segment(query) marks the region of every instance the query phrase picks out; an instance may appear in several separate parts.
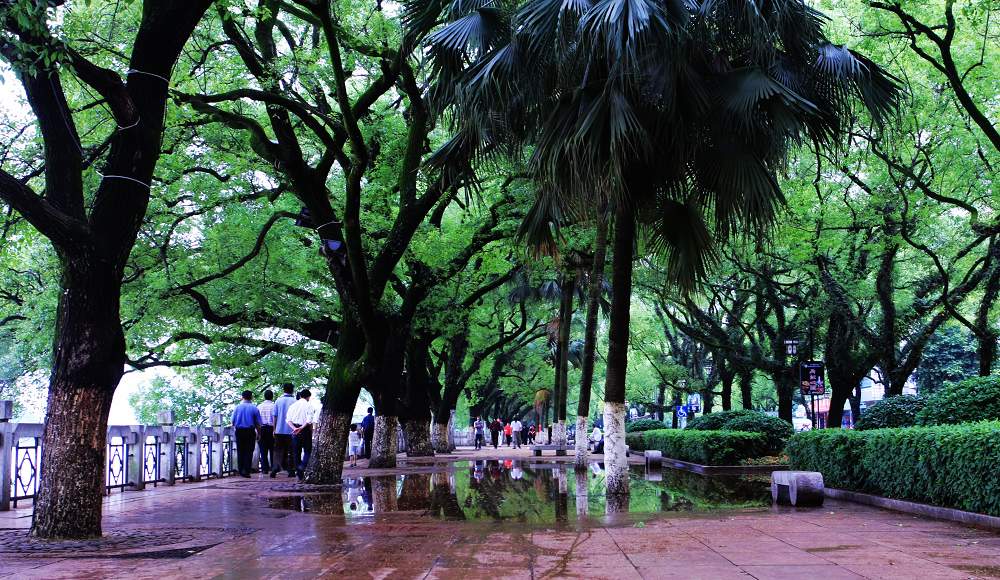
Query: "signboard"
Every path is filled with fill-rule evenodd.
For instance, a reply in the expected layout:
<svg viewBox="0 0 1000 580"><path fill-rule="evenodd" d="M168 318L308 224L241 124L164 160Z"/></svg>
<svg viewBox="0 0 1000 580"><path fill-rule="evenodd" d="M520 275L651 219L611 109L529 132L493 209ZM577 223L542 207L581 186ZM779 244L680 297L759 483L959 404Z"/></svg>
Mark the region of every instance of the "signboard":
<svg viewBox="0 0 1000 580"><path fill-rule="evenodd" d="M799 366L800 392L804 395L825 395L824 364L822 361L802 361Z"/></svg>
<svg viewBox="0 0 1000 580"><path fill-rule="evenodd" d="M688 400L688 407L692 413L696 413L700 412L701 408L701 394L694 393L689 395Z"/></svg>

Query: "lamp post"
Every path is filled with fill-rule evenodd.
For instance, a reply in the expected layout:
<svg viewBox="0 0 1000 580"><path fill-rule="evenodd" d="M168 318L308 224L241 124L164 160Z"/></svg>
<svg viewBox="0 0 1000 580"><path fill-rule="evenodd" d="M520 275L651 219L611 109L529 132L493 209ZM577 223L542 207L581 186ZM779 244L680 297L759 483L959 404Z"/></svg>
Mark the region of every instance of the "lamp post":
<svg viewBox="0 0 1000 580"><path fill-rule="evenodd" d="M798 354L797 349L800 341L793 339L785 339L784 342L786 357L794 357ZM815 394L810 393L810 402L811 414L810 419L814 427L818 427L818 423ZM790 362L789 367L789 371L794 379L795 376L794 369ZM800 393L801 391L801 384L800 386Z"/></svg>

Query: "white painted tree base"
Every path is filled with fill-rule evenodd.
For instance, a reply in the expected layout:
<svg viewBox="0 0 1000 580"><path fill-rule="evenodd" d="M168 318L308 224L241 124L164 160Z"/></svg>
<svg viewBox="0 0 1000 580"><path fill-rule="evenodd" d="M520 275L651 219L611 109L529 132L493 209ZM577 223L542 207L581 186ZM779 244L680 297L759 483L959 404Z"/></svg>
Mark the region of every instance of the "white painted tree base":
<svg viewBox="0 0 1000 580"><path fill-rule="evenodd" d="M628 496L629 490L628 459L626 455L625 430L625 404L606 402L604 410L605 443L604 448L604 455L606 475L606 496ZM609 507L612 501L608 500Z"/></svg>
<svg viewBox="0 0 1000 580"><path fill-rule="evenodd" d="M587 469L589 457L588 446L589 435L588 428L588 418L585 416L578 416L576 423L575 452L574 464L577 469Z"/></svg>
<svg viewBox="0 0 1000 580"><path fill-rule="evenodd" d="M576 511L578 516L585 517L588 515L589 500L589 471L585 470L575 470L575 475L576 487L575 491L576 499Z"/></svg>
<svg viewBox="0 0 1000 580"><path fill-rule="evenodd" d="M566 445L567 440L566 427L565 423L561 421L553 423L552 434L552 443L556 445Z"/></svg>

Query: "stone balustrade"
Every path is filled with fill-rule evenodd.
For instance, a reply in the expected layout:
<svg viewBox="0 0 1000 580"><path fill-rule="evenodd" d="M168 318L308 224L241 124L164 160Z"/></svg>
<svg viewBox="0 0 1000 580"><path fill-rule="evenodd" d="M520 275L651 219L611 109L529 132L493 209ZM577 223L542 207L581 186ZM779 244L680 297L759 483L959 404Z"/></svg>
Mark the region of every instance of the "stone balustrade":
<svg viewBox="0 0 1000 580"><path fill-rule="evenodd" d="M105 467L105 488L108 495L116 490L143 490L146 486L171 485L186 481L199 481L204 478L225 477L235 473L235 437L233 428L221 426L217 420L213 420L214 426L200 427L165 425L113 425L108 427ZM0 511L8 510L19 502L32 499L38 488L44 424L0 422L0 483Z"/></svg>

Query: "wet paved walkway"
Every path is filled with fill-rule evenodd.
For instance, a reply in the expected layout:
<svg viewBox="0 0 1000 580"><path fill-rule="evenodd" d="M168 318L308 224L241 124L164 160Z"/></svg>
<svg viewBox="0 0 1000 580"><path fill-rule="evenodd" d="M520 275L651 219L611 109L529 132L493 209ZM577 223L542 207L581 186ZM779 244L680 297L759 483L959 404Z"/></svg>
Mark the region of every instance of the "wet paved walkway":
<svg viewBox="0 0 1000 580"><path fill-rule="evenodd" d="M821 509L766 508L698 514L662 514L637 520L629 514L609 517L591 512L583 524L537 526L513 522L455 522L428 517L421 501L396 497L394 486L382 494L395 510L363 518L345 517L342 499L324 503L322 494L310 495L292 480L280 476L277 480L229 478L114 495L106 501L105 538L96 542L55 544L25 540L23 531L30 523L30 508L0 514L0 563L0 575L22 578L385 578L659 578L774 578L1000 578L1000 535L955 524L910 516L854 504L830 501ZM284 499L298 500L311 497L311 513L273 508ZM396 470L409 473L444 469L444 465L421 464ZM513 453L489 451L491 458L511 457ZM464 450L455 458L470 459L474 453ZM349 476L367 471L360 469L345 473Z"/></svg>

